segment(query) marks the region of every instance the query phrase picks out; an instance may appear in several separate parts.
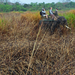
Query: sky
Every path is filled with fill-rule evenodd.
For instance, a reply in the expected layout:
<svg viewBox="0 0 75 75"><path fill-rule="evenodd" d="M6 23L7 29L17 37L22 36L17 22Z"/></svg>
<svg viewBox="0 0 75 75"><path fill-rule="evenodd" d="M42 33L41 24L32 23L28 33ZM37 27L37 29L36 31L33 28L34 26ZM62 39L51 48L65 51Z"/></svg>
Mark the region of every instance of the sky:
<svg viewBox="0 0 75 75"><path fill-rule="evenodd" d="M55 2L56 3L60 1L61 0L10 0L10 2L17 2L22 3L26 4L24 3L29 4L32 2L34 3L38 2L36 3L41 3L45 2L46 3L50 3Z"/></svg>
<svg viewBox="0 0 75 75"><path fill-rule="evenodd" d="M8 1L15 3L13 2L18 2L22 4L30 4L31 2L36 3L36 2L39 3L44 3L42 2L48 3L52 3L52 2L56 3L60 1L61 3L62 0L10 0ZM70 0L73 1L75 2L75 0ZM64 1L66 0L63 0Z"/></svg>

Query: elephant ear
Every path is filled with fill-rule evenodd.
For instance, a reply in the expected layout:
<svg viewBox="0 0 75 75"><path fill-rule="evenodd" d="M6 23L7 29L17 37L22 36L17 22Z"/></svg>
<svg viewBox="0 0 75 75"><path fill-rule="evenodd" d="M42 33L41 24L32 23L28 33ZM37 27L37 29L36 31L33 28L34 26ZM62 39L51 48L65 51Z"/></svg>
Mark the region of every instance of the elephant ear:
<svg viewBox="0 0 75 75"><path fill-rule="evenodd" d="M65 20L64 18L64 22L67 22L66 18Z"/></svg>

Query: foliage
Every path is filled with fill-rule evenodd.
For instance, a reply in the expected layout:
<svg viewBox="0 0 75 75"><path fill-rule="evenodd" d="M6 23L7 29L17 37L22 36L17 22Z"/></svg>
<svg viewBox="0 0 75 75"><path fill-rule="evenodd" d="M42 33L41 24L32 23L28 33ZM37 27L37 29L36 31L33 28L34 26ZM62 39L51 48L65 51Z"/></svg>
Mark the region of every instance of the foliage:
<svg viewBox="0 0 75 75"><path fill-rule="evenodd" d="M58 8L58 10L68 10L66 9L70 10L68 9L74 9L75 7L75 2L71 2L59 3L61 2L56 3L52 2L53 3L46 3L46 5L43 1L43 3L36 3L38 2L29 4L23 4L23 5L17 2L15 3L0 3L0 12L4 12L15 11L37 11L43 9L41 8L46 8L44 9L49 10L50 7L54 7L52 8L54 9Z"/></svg>
<svg viewBox="0 0 75 75"><path fill-rule="evenodd" d="M72 28L74 28L75 26L75 10L70 10L70 11L63 14L61 15L63 16L67 19L68 25Z"/></svg>
<svg viewBox="0 0 75 75"><path fill-rule="evenodd" d="M8 24L7 20L3 19L0 18L0 30L3 34L7 33L8 29L8 25L7 22Z"/></svg>

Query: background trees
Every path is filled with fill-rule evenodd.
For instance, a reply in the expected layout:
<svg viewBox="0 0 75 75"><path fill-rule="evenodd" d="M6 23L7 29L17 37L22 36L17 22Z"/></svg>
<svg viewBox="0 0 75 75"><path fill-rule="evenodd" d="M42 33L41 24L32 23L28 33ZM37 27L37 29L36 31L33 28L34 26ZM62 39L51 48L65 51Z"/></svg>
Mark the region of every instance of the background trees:
<svg viewBox="0 0 75 75"><path fill-rule="evenodd" d="M44 9L49 10L50 7L53 7L54 11L57 7L59 11L60 10L66 10L75 9L75 2L71 2L71 0L60 0L63 2L53 3L55 2L50 3L46 3L46 5L43 1L43 3L39 3L35 2L37 3L25 4L20 4L19 2L11 3L10 0L0 0L0 12L4 12L17 11L41 11L42 8L46 8Z"/></svg>

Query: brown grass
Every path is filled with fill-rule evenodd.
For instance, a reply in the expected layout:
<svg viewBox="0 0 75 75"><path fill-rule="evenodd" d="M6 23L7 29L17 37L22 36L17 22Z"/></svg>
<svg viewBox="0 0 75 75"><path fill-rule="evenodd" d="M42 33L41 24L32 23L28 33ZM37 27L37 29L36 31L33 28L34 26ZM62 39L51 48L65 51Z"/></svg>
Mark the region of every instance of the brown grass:
<svg viewBox="0 0 75 75"><path fill-rule="evenodd" d="M75 73L75 32L71 31L72 32L67 32L70 31L65 28L62 28L62 34L60 38L58 31L58 30L52 35L51 36L48 30L47 31L41 28L41 25L39 28L38 25L39 21L41 18L39 14L39 12L35 13L27 12L20 14L22 13L16 13L10 12L12 13L1 13L0 16L1 20L0 21L4 20L3 23L4 24L6 24L7 25L3 27L5 28L3 31L1 27L0 34L0 75L33 75L74 75ZM7 27L7 31L6 31L5 30ZM5 33L3 33L4 31L5 31Z"/></svg>
<svg viewBox="0 0 75 75"><path fill-rule="evenodd" d="M69 13L73 13L75 16L75 10L70 10Z"/></svg>

